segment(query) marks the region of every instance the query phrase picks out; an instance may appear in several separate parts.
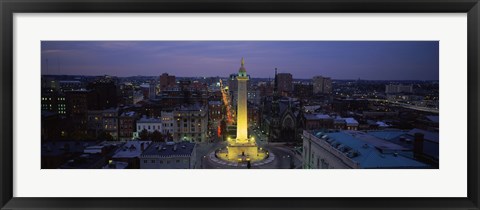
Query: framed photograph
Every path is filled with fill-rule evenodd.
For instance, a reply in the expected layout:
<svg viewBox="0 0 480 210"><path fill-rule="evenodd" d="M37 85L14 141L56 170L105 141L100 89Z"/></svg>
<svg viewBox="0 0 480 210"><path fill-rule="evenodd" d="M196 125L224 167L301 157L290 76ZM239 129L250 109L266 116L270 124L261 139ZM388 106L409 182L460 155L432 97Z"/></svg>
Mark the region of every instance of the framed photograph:
<svg viewBox="0 0 480 210"><path fill-rule="evenodd" d="M366 209L377 208L408 209L478 209L478 136L479 0L379 1L238 1L228 2L203 0L193 1L1 1L1 122L0 209L153 209L333 209Z"/></svg>

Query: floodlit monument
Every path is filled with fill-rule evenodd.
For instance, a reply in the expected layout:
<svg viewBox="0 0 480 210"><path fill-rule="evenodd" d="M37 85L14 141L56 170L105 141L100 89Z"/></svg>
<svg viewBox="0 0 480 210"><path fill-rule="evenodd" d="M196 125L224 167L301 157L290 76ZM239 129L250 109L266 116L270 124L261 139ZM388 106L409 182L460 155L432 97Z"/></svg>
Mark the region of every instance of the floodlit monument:
<svg viewBox="0 0 480 210"><path fill-rule="evenodd" d="M266 158L269 153L259 147L258 149L255 139L252 137L249 138L248 134L247 99L247 82L249 79L249 77L244 66L244 59L242 58L241 62L241 66L236 77L238 86L237 109L237 123L236 138L228 138L228 145L225 150L219 151L217 154L218 157L225 160L236 162L246 162L250 161L253 162L262 160Z"/></svg>

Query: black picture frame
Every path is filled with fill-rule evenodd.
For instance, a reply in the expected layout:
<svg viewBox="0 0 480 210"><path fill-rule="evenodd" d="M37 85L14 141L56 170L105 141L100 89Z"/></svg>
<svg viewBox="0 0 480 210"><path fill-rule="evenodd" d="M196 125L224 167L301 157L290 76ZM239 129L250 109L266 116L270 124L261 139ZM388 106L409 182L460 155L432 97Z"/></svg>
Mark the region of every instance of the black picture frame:
<svg viewBox="0 0 480 210"><path fill-rule="evenodd" d="M478 126L479 112L479 56L479 22L480 6L478 0L337 0L233 0L229 1L213 0L89 0L82 1L52 0L0 0L1 16L1 39L0 110L0 132L1 136L0 151L1 158L0 171L0 203L1 209L67 209L71 208L82 209L374 209L479 209L479 186L478 177L480 151L478 142L479 132ZM16 107L13 103L13 13L87 13L151 13L155 12L168 13L207 12L220 13L246 13L250 12L283 13L313 13L324 12L335 13L344 12L349 13L353 12L390 13L435 13L439 12L452 13L468 13L468 24L468 162L468 196L464 198L310 198L23 198L13 197L13 121L13 111Z"/></svg>

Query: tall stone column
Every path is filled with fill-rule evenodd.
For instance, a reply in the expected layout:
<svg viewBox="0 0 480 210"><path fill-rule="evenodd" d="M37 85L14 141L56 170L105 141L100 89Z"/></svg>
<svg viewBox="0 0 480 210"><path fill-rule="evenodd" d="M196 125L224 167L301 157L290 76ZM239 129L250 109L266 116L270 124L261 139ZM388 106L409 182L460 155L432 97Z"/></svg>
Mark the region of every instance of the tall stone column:
<svg viewBox="0 0 480 210"><path fill-rule="evenodd" d="M236 139L237 143L243 143L248 142L248 129L247 102L247 81L249 80L248 76L244 67L244 60L242 57L241 66L238 73L237 80L238 84L237 111L237 135Z"/></svg>

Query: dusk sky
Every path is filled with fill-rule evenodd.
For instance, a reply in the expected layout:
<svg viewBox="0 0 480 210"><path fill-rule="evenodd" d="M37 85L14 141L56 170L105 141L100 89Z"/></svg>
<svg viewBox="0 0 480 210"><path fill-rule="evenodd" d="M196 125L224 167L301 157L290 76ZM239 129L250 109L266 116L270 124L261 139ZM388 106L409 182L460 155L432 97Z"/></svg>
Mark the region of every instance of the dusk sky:
<svg viewBox="0 0 480 210"><path fill-rule="evenodd" d="M274 76L274 69L278 68L279 73L286 72L291 73L294 78L311 78L318 75L339 79L390 80L439 80L439 46L438 41L309 41L42 41L42 75L109 75L122 77L127 76L158 76L165 72L180 77L205 76L220 76L225 77L239 70L241 57L245 57L245 65L247 72L252 77L270 78Z"/></svg>

